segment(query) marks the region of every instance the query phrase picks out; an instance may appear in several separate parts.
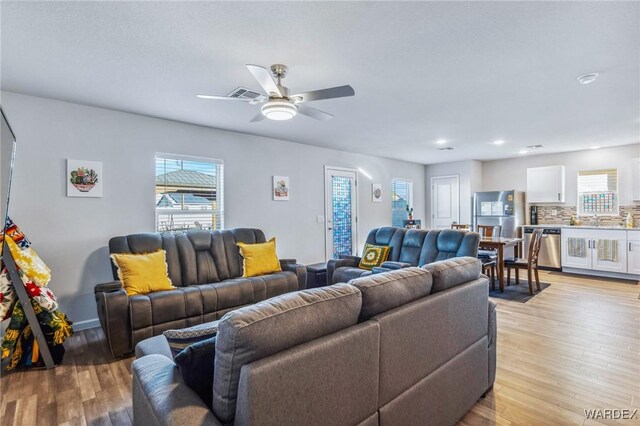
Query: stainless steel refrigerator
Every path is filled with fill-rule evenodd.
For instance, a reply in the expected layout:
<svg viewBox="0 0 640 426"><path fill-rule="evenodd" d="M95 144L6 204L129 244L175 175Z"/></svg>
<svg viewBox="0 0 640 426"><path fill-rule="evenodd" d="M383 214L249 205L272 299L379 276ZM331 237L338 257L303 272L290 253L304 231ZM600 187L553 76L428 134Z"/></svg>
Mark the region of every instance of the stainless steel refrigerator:
<svg viewBox="0 0 640 426"><path fill-rule="evenodd" d="M511 190L509 191L498 191L478 192L474 193L473 199L472 224L474 230L477 230L477 225L502 226L501 237L513 237L520 236L521 228L524 224L525 218L524 192Z"/></svg>

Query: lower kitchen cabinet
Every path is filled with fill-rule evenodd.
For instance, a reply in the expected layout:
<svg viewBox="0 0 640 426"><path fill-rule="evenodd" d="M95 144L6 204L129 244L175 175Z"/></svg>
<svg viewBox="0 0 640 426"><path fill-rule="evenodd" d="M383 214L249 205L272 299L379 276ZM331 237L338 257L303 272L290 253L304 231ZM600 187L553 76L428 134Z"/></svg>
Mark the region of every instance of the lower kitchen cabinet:
<svg viewBox="0 0 640 426"><path fill-rule="evenodd" d="M627 240L628 238L627 247L627 272L630 274L640 275L640 231L627 231Z"/></svg>
<svg viewBox="0 0 640 426"><path fill-rule="evenodd" d="M628 254L627 239L627 230L576 229L562 228L562 267L608 272L623 273L629 273L627 267Z"/></svg>

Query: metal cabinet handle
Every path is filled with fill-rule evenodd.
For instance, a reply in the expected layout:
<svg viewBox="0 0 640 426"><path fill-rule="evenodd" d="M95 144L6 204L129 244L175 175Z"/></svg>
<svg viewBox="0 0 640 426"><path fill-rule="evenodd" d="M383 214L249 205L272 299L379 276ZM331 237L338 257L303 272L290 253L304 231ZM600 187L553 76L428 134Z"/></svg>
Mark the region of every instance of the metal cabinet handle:
<svg viewBox="0 0 640 426"><path fill-rule="evenodd" d="M631 252L632 250L632 243L630 242L628 242L628 251Z"/></svg>
<svg viewBox="0 0 640 426"><path fill-rule="evenodd" d="M558 201L562 200L561 199L561 193L558 193Z"/></svg>
<svg viewBox="0 0 640 426"><path fill-rule="evenodd" d="M591 240L588 240L588 248L591 249Z"/></svg>

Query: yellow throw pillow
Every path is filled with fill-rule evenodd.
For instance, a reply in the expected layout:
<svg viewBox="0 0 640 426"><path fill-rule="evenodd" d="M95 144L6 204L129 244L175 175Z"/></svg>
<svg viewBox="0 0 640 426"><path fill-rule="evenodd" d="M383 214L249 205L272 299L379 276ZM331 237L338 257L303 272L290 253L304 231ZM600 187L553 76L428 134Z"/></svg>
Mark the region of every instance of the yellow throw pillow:
<svg viewBox="0 0 640 426"><path fill-rule="evenodd" d="M113 254L110 256L118 268L118 275L123 284L124 288L128 295L146 294L158 291L163 291L175 289L171 281L168 276L168 267L166 261L166 253L163 249L155 252L143 254Z"/></svg>
<svg viewBox="0 0 640 426"><path fill-rule="evenodd" d="M268 242L264 243L249 244L240 242L236 243L243 258L243 277L251 277L269 274L274 272L278 272L282 270L276 252L275 238L271 238Z"/></svg>
<svg viewBox="0 0 640 426"><path fill-rule="evenodd" d="M366 243L363 255L359 264L359 268L364 269L370 270L381 265L385 261L387 260L390 251L390 247L386 246L377 246Z"/></svg>

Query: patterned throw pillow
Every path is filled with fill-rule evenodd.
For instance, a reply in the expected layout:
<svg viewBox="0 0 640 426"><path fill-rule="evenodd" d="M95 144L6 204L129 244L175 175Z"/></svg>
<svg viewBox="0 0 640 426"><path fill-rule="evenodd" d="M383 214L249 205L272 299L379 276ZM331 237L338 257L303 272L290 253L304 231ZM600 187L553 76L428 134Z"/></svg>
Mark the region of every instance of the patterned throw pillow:
<svg viewBox="0 0 640 426"><path fill-rule="evenodd" d="M182 329L172 330L166 330L163 334L167 340L173 356L176 357L176 355L191 345L208 339L215 336L217 333L219 321L214 321Z"/></svg>
<svg viewBox="0 0 640 426"><path fill-rule="evenodd" d="M386 246L377 246L366 243L363 255L359 264L359 268L364 269L370 270L374 267L380 266L383 262L387 260L390 251L390 247Z"/></svg>

